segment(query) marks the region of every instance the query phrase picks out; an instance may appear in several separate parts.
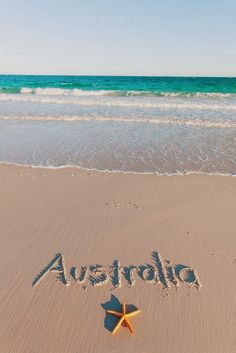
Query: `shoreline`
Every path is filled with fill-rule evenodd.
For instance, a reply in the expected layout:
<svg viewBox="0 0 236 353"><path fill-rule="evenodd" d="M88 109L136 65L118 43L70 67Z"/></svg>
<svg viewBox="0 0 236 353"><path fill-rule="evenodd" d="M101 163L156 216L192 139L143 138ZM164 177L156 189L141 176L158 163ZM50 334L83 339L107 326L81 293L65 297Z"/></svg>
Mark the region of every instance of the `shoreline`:
<svg viewBox="0 0 236 353"><path fill-rule="evenodd" d="M187 171L183 173L179 172L175 173L161 173L163 174L156 172L135 172L131 171L109 170L101 170L94 168L90 168L82 167L78 165L73 165L51 166L32 165L28 164L22 164L11 162L0 161L0 166L9 166L16 167L29 168L43 170L59 170L74 169L78 171L91 172L99 173L104 174L137 175L148 175L162 177L166 177L187 176L194 175L198 176L202 176L225 177L236 177L236 174L211 173L192 171Z"/></svg>

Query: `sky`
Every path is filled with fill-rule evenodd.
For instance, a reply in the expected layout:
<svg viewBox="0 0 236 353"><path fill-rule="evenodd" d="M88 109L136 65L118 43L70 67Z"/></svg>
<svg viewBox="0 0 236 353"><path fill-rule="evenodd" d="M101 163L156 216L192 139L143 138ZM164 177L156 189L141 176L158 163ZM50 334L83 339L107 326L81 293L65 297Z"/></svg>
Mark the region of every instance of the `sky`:
<svg viewBox="0 0 236 353"><path fill-rule="evenodd" d="M29 74L108 75L207 76L236 76L236 0L100 0L0 0L0 74Z"/></svg>

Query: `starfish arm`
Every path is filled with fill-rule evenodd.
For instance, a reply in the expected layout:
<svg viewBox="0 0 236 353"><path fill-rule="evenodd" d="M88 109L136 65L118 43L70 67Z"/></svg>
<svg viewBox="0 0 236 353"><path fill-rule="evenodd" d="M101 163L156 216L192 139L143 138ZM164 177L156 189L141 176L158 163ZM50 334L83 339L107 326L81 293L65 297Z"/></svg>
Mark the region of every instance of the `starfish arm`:
<svg viewBox="0 0 236 353"><path fill-rule="evenodd" d="M123 319L125 320L125 322L131 333L134 333L133 329L131 324L127 318Z"/></svg>
<svg viewBox="0 0 236 353"><path fill-rule="evenodd" d="M129 318L134 316L140 313L141 312L140 308L139 310L134 311L126 314L126 317Z"/></svg>
<svg viewBox="0 0 236 353"><path fill-rule="evenodd" d="M121 317L124 315L121 313L116 311L110 310L106 310L106 312L113 315L117 317Z"/></svg>
<svg viewBox="0 0 236 353"><path fill-rule="evenodd" d="M124 320L124 317L121 317L117 324L114 328L112 332L112 334L115 334L117 332L121 325Z"/></svg>
<svg viewBox="0 0 236 353"><path fill-rule="evenodd" d="M122 303L122 310L123 314L126 314L126 307L125 303Z"/></svg>

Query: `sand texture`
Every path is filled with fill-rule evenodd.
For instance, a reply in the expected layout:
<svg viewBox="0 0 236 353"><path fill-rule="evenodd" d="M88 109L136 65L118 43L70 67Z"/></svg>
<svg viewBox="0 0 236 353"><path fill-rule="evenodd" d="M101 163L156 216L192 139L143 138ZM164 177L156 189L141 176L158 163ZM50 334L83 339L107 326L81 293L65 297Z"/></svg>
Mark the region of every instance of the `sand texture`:
<svg viewBox="0 0 236 353"><path fill-rule="evenodd" d="M194 175L178 176L137 175L113 173L101 173L71 168L54 170L6 165L2 164L0 168L0 278L0 353L236 353L236 177ZM106 310L121 310L120 303L125 302L129 311L141 309L141 313L129 319L135 332L131 335L127 327L122 325L115 336L111 332L119 319L110 314L106 314Z"/></svg>

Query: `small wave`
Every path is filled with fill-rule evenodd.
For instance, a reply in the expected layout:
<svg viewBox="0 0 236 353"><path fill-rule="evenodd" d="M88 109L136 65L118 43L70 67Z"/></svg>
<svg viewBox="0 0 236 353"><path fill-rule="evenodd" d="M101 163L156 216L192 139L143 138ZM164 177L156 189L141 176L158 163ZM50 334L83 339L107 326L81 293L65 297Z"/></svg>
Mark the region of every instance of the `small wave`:
<svg viewBox="0 0 236 353"><path fill-rule="evenodd" d="M20 93L20 89L16 87L0 87L0 95L3 94L16 94Z"/></svg>
<svg viewBox="0 0 236 353"><path fill-rule="evenodd" d="M20 93L24 94L28 94L33 93L33 89L25 87L24 87L20 89Z"/></svg>
<svg viewBox="0 0 236 353"><path fill-rule="evenodd" d="M0 120L11 120L34 121L53 121L84 122L89 121L112 122L116 122L137 123L163 125L167 125L190 126L194 127L217 128L236 128L236 122L230 121L217 121L201 120L197 119L193 120L181 119L175 119L166 117L160 118L150 118L152 119L144 118L134 118L120 117L116 117L108 116L110 117L98 116L73 116L61 115L57 116L53 115L35 116L26 116L16 115L12 116L0 115Z"/></svg>
<svg viewBox="0 0 236 353"><path fill-rule="evenodd" d="M137 97L143 96L146 97L197 97L202 98L206 97L211 98L223 98L236 97L236 94L232 93L205 92L172 92L150 91L126 90L87 90L75 88L73 89L53 88L47 87L43 88L39 87L35 88L24 87L20 89L19 93L24 94L46 95L51 96L49 95L56 96L106 96Z"/></svg>
<svg viewBox="0 0 236 353"><path fill-rule="evenodd" d="M32 95L27 93L18 95L6 94L0 94L0 101L25 102L44 104L69 104L83 106L105 107L136 108L165 109L194 110L201 111L199 110L214 111L236 111L236 101L215 101L189 100L164 99L164 98L156 99L152 97L140 98L129 99L122 97L104 97L99 90L96 98L95 95L91 97L87 94L75 96L67 95L47 95L43 90L44 94Z"/></svg>
<svg viewBox="0 0 236 353"><path fill-rule="evenodd" d="M35 88L30 88L25 87L21 88L20 93L25 94L33 94L41 96L87 96L116 95L117 91L105 90L84 90L76 88L72 89L52 88L39 88L41 87Z"/></svg>
<svg viewBox="0 0 236 353"><path fill-rule="evenodd" d="M192 98L196 97L201 98L227 98L236 97L236 94L232 93L217 93L211 92L213 93L207 92L169 92L149 91L128 91L122 95L129 96L135 96L156 97L166 97L179 98L177 97L184 98Z"/></svg>

